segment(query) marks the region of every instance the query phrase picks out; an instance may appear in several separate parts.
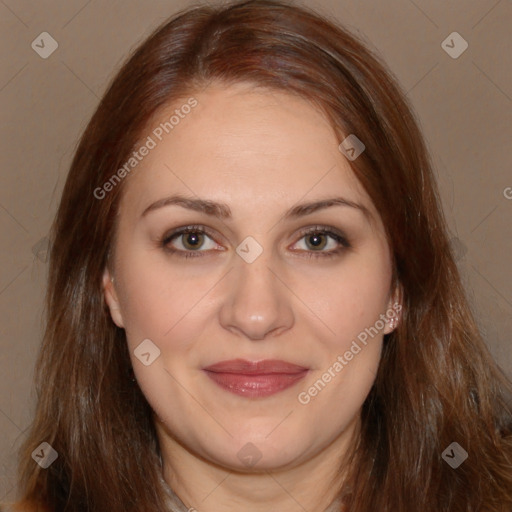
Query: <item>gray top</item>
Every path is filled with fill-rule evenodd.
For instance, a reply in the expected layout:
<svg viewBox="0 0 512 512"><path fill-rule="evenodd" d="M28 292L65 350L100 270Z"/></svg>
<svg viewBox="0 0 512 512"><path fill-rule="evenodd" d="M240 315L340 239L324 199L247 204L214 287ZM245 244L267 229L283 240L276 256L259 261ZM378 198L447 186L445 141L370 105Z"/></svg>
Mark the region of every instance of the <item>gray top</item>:
<svg viewBox="0 0 512 512"><path fill-rule="evenodd" d="M166 491L168 496L167 505L169 512L192 512L196 510L193 508L187 508L177 495L173 491L164 479L161 476L161 481L163 486ZM324 512L341 512L341 501L339 498L334 500L328 508Z"/></svg>

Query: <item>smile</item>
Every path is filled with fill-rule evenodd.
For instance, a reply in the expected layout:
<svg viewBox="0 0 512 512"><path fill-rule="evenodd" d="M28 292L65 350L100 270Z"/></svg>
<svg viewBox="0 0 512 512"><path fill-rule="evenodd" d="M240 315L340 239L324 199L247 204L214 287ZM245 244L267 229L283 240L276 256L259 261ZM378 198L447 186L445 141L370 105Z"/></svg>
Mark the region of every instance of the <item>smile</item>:
<svg viewBox="0 0 512 512"><path fill-rule="evenodd" d="M211 365L203 369L207 376L220 387L234 394L250 398L261 398L270 396L289 388L303 379L309 371L308 368L283 361L275 360L266 360L255 362L238 359L237 360L225 361Z"/></svg>

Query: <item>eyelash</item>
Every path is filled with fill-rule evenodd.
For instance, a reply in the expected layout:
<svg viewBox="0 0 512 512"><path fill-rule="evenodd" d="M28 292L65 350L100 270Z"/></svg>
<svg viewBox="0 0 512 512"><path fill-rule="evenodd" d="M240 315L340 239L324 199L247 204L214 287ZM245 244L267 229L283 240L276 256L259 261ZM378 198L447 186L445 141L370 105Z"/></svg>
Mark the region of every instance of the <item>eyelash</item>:
<svg viewBox="0 0 512 512"><path fill-rule="evenodd" d="M300 240L305 237L312 234L320 234L329 236L335 240L339 245L336 249L328 251L299 251L306 253L308 258L331 258L339 254L346 249L351 248L351 244L343 234L329 227L317 225L303 230L299 239ZM186 258L195 257L203 257L205 252L210 251L186 251L178 249L170 248L168 244L176 238L187 233L197 233L204 234L213 239L212 233L203 226L192 225L177 229L169 234L165 234L158 242L160 247L171 254Z"/></svg>

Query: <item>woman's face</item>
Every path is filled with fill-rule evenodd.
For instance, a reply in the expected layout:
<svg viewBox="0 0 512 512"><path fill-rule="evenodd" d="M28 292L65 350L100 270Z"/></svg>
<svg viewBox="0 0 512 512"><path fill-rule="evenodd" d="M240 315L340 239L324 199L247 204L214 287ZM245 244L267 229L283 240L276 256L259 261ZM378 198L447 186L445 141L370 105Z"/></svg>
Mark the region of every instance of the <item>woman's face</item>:
<svg viewBox="0 0 512 512"><path fill-rule="evenodd" d="M153 411L159 435L171 438L197 456L223 466L238 469L291 467L346 443L357 428L360 409L374 381L379 361L383 335L392 329L389 319L395 316L395 296L391 295L391 258L379 215L353 174L326 119L306 101L290 95L240 85L227 87L213 86L196 95L197 107L179 110L186 100L163 112L140 141L150 136L155 144L127 178L121 204L113 270L116 280L105 270L105 294L114 322L125 329L135 376ZM158 124L168 120L177 108L181 113L179 122L167 134ZM193 226L189 233L172 235L186 226ZM179 195L184 201L164 201Z"/></svg>

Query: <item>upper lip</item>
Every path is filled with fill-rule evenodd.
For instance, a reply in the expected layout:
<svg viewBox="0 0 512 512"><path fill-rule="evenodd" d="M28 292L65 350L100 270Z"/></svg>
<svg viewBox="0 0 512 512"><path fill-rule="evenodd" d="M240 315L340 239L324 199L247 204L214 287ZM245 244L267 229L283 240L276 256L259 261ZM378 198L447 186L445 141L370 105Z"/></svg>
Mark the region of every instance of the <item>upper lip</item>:
<svg viewBox="0 0 512 512"><path fill-rule="evenodd" d="M306 371L308 368L295 364L281 360L271 360L271 359L256 361L252 361L240 359L229 360L221 361L206 367L202 370L213 372L222 373L245 374L257 375L268 374L294 374Z"/></svg>

